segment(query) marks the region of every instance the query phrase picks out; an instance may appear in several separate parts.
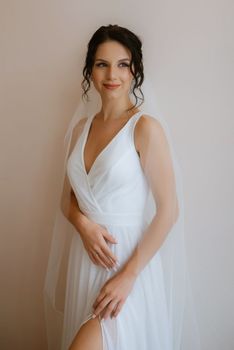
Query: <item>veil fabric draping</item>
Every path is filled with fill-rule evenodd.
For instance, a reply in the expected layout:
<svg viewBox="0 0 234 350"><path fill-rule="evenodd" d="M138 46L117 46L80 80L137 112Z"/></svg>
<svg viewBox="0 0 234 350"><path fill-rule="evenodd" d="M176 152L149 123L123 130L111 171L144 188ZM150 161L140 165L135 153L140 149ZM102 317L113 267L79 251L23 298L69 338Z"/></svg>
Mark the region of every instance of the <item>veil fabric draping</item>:
<svg viewBox="0 0 234 350"><path fill-rule="evenodd" d="M167 308L170 325L170 329L172 348L171 350L199 350L201 347L200 342L200 338L193 299L192 287L190 279L190 272L186 255L186 245L184 227L184 208L183 189L181 169L177 160L170 133L166 122L162 115L158 114L156 102L155 89L153 81L146 77L142 86L142 90L144 94L145 102L140 106L140 110L146 114L151 116L158 120L163 128L167 138L168 143L170 147L170 151L176 183L176 191L179 204L179 217L173 226L159 250L161 255L165 286ZM54 225L47 271L45 281L44 292L45 310L48 344L48 350L60 349L63 323L66 283L66 275L71 237L74 232L74 226L66 219L61 210L59 201L56 211L56 215ZM83 117L92 115L98 112L100 107L100 101L94 92L89 91L90 102L85 103L80 99L76 110L68 126L64 141L64 160L62 166L60 177L60 194L62 192L72 135L74 128ZM150 192L145 206L144 217L149 225L157 210L153 197L152 192ZM155 152L151 148L149 151L151 156Z"/></svg>

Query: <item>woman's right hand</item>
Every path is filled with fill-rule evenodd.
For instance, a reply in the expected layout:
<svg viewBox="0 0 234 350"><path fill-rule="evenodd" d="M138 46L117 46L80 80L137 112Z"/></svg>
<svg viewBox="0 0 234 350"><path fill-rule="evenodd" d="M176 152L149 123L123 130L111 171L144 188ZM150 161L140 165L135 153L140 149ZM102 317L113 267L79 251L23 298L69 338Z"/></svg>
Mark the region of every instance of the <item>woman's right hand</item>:
<svg viewBox="0 0 234 350"><path fill-rule="evenodd" d="M90 258L94 264L102 266L107 269L114 268L118 265L117 257L113 253L106 242L108 241L112 244L117 244L117 242L113 236L108 232L106 228L90 220L86 223L86 227L80 232L80 236L87 252Z"/></svg>

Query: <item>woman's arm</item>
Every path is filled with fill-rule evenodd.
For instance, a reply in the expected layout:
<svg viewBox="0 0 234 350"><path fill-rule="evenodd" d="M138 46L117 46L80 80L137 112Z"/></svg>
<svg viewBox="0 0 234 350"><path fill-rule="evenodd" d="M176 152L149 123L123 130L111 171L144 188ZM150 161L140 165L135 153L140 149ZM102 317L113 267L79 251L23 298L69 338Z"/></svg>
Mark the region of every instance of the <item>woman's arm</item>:
<svg viewBox="0 0 234 350"><path fill-rule="evenodd" d="M79 207L76 197L73 190L71 188L70 190L70 195L66 197L62 197L61 204L61 209L64 215L73 226L75 227L77 231L82 232L83 232L88 223L88 219L87 218L82 212ZM68 181L67 178L65 182Z"/></svg>
<svg viewBox="0 0 234 350"><path fill-rule="evenodd" d="M132 255L124 266L123 271L130 275L136 277L145 266L156 253L163 243L168 233L176 221L178 217L179 212L173 168L169 147L164 131L160 123L154 118L150 116L142 116L137 123L135 129L135 138L136 148L139 152L141 164L152 191L157 208L157 212L144 234L142 240L140 241Z"/></svg>
<svg viewBox="0 0 234 350"><path fill-rule="evenodd" d="M75 228L78 232L83 242L85 248L91 260L94 264L99 265L107 269L114 268L117 261L117 259L110 248L107 243L115 244L117 243L115 239L107 230L107 229L89 219L86 215L83 214L79 207L78 201L72 188L71 187L67 174L65 175L62 194L60 203L60 207L63 214L68 220ZM69 150L68 157L69 157L80 134L85 121L83 117L74 129L71 141L71 145Z"/></svg>

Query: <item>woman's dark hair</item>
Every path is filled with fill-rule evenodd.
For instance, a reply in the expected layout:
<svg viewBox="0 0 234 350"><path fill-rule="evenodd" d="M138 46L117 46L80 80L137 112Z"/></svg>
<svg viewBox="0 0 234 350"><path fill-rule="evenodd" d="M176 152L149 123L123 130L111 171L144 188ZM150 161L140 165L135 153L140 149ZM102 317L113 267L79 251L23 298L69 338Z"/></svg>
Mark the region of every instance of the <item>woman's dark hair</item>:
<svg viewBox="0 0 234 350"><path fill-rule="evenodd" d="M133 75L134 79L133 78L134 84L132 89L136 102L132 108L136 107L138 98L142 101L140 105L144 102L144 95L141 89L141 86L144 80L144 69L142 59L142 43L139 37L131 31L126 28L116 25L118 24L113 25L109 24L108 26L101 26L93 35L90 40L88 44L88 48L85 61L85 65L83 69L83 76L84 78L81 84L83 90L82 97L83 99L85 96L88 102L89 100L87 93L90 88L90 79L94 62L95 54L99 45L105 42L110 41L117 41L128 49L129 49L131 53L130 70ZM137 96L135 92L137 88L140 92L142 97Z"/></svg>

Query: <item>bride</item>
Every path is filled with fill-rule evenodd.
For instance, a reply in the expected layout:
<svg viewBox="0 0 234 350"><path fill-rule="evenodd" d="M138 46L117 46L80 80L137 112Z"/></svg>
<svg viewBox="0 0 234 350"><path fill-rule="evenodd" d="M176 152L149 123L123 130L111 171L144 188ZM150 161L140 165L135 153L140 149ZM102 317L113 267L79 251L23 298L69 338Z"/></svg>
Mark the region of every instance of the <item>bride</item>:
<svg viewBox="0 0 234 350"><path fill-rule="evenodd" d="M139 97L135 93L137 89L145 99L140 87L144 81L144 71L141 39L127 28L116 25L101 26L93 35L89 42L83 74L84 78L82 85L85 97L92 82L101 99L101 109L87 117L80 115L72 127L70 145L66 160L66 170L61 201L61 208L64 218L70 222L74 229L69 253L61 350L123 350L127 349L142 350L182 350L181 343L185 319L182 311L185 304L185 260L183 260L183 211L175 162L166 130L156 115L147 114L131 101L130 94L133 93L137 102ZM49 290L49 278L46 284Z"/></svg>

